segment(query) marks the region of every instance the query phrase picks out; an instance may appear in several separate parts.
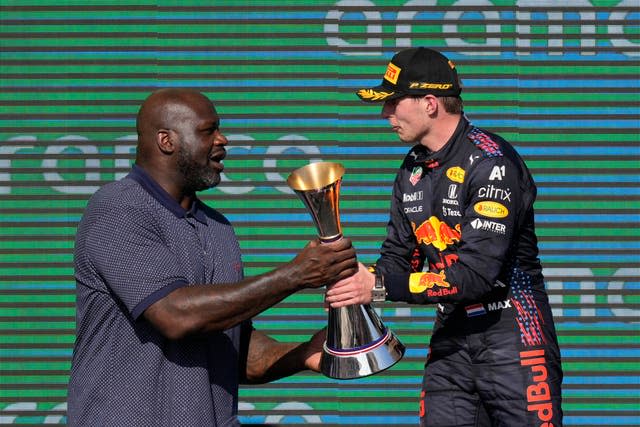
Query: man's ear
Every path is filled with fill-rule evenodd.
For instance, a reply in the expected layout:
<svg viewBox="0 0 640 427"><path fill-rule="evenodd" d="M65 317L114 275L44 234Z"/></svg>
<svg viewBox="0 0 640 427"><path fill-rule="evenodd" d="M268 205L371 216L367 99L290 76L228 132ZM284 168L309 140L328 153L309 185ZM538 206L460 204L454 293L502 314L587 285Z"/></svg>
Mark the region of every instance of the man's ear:
<svg viewBox="0 0 640 427"><path fill-rule="evenodd" d="M170 154L174 152L175 148L173 136L173 132L169 129L158 129L156 136L156 143L160 150L162 152L166 154Z"/></svg>
<svg viewBox="0 0 640 427"><path fill-rule="evenodd" d="M438 109L438 101L436 97L431 95L428 95L424 97L424 98L426 105L426 112L431 115L436 113Z"/></svg>

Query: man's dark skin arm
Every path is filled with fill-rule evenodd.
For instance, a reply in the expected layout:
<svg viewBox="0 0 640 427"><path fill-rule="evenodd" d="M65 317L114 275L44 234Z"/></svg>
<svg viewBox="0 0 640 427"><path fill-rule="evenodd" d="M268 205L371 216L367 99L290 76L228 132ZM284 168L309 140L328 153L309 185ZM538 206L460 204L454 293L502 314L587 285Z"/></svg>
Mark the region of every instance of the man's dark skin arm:
<svg viewBox="0 0 640 427"><path fill-rule="evenodd" d="M344 238L337 242L329 244L320 244L317 240L311 242L290 262L262 275L246 278L242 282L212 286L186 286L175 290L145 310L144 317L169 339L178 339L197 333L225 330L251 318L297 291L306 288L316 288L348 277L358 272L355 251L349 239Z"/></svg>
<svg viewBox="0 0 640 427"><path fill-rule="evenodd" d="M326 338L326 328L315 333L309 341L301 343L282 343L257 330L252 329L246 356L246 364L242 367L246 370L240 374L245 378L243 382L255 384L260 383L265 383L289 376L301 371L309 369L319 373L320 367L320 357L323 344Z"/></svg>

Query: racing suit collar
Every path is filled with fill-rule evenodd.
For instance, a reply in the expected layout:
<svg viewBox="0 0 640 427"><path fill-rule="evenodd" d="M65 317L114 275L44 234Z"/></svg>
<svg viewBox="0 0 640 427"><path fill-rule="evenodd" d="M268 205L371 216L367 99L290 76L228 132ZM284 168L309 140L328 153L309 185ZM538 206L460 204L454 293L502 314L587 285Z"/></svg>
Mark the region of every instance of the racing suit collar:
<svg viewBox="0 0 640 427"><path fill-rule="evenodd" d="M463 115L460 120L452 136L442 148L435 152L420 144L417 145L412 148L412 155L414 158L416 163L423 163L426 167L430 169L438 167L444 164L455 155L456 150L454 148L466 133L469 126L471 126L469 122Z"/></svg>

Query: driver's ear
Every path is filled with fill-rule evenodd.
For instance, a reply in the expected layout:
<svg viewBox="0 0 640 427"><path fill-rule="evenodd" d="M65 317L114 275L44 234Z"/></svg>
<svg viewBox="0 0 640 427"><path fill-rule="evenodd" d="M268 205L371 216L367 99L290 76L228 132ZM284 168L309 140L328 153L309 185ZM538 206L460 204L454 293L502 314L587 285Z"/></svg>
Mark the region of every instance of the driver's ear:
<svg viewBox="0 0 640 427"><path fill-rule="evenodd" d="M426 95L423 99L425 100L426 104L425 108L427 113L431 115L436 113L438 109L438 102L436 97L432 95Z"/></svg>

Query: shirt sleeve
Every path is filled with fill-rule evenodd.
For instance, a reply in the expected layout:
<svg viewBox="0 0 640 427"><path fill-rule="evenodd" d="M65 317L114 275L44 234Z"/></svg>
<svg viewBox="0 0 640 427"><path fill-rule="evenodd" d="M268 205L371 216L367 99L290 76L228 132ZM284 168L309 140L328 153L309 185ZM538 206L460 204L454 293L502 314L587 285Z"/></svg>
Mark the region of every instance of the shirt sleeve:
<svg viewBox="0 0 640 427"><path fill-rule="evenodd" d="M163 241L161 230L150 219L148 212L141 212L136 208L122 204L109 204L108 208L100 205L87 220L82 256L91 264L106 286L106 291L111 293L124 305L134 318L140 316L146 308L173 290L188 284L186 277L182 274L177 257L172 252L168 244Z"/></svg>

